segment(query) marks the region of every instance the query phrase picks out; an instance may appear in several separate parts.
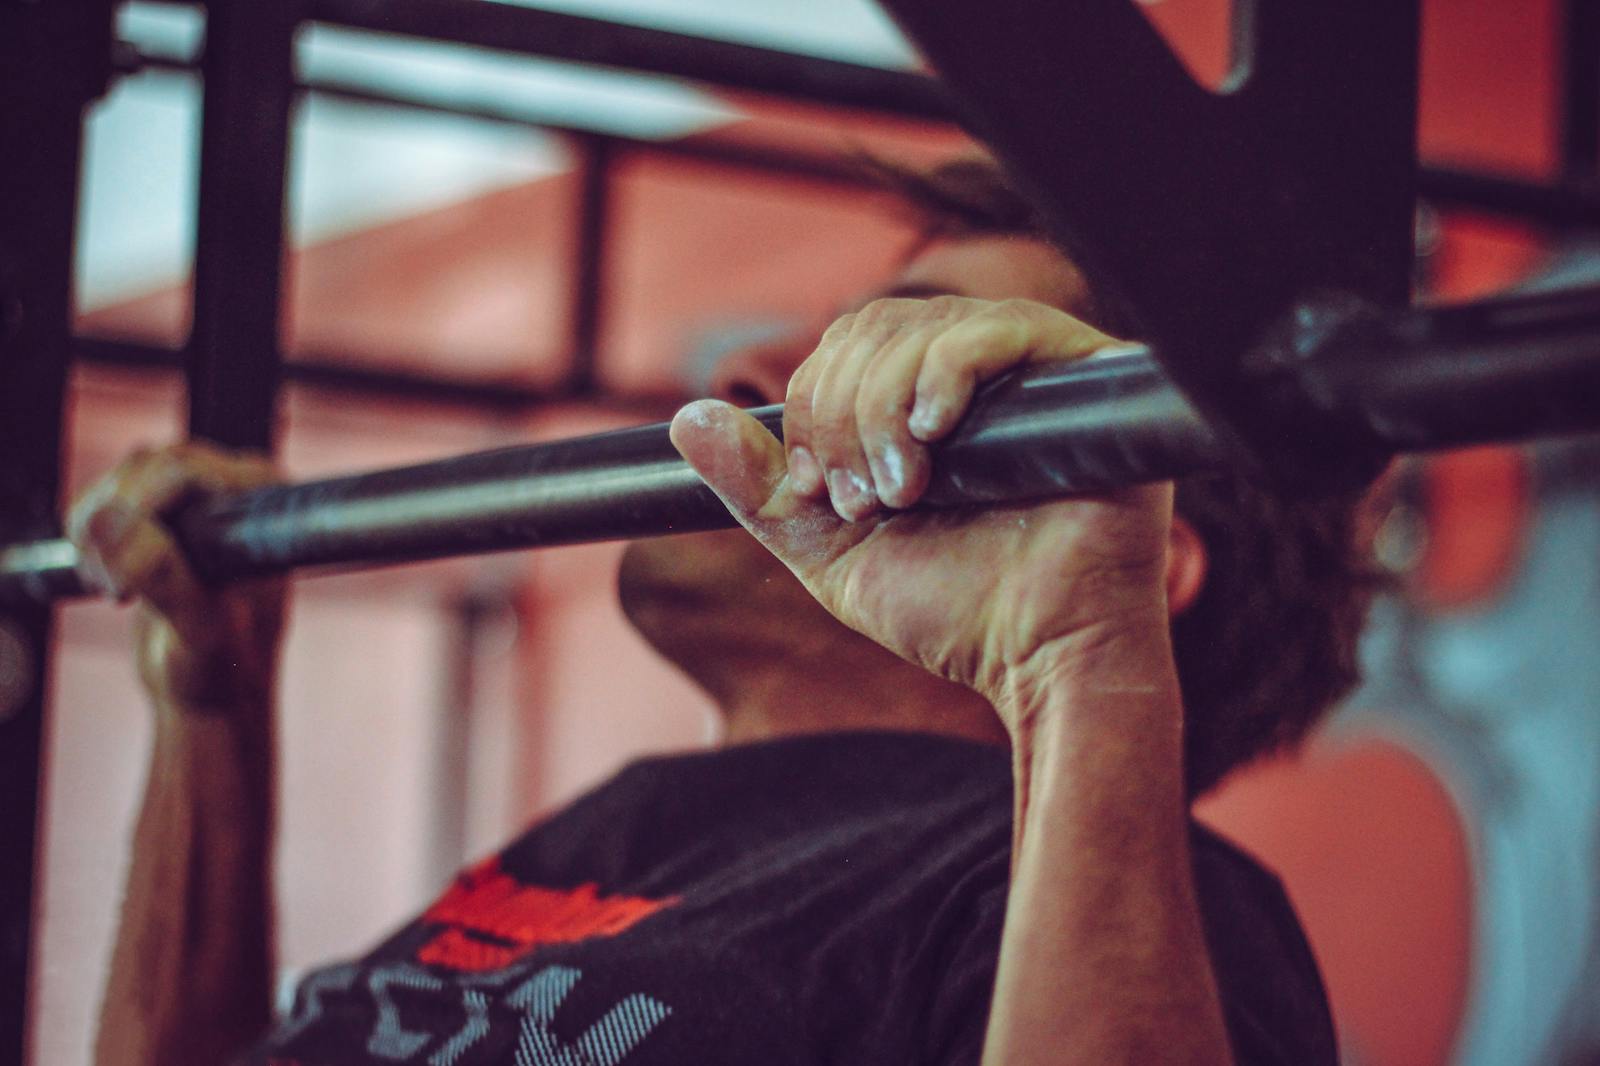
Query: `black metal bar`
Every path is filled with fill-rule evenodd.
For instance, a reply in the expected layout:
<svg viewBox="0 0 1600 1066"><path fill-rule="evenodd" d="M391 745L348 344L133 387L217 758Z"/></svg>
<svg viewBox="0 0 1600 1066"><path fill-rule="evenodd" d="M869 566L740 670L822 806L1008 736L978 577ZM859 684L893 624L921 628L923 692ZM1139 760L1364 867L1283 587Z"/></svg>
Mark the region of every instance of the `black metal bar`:
<svg viewBox="0 0 1600 1066"><path fill-rule="evenodd" d="M1507 176L1440 166L1425 166L1418 172L1418 193L1439 208L1468 210L1512 219L1547 228L1572 229L1600 229L1600 197L1588 190L1564 184L1545 185Z"/></svg>
<svg viewBox="0 0 1600 1066"><path fill-rule="evenodd" d="M190 434L234 447L270 450L273 442L280 357L279 330L284 247L285 187L292 88L293 40L297 22L292 3L249 0L209 0L202 72L204 84L194 290L194 313L188 353Z"/></svg>
<svg viewBox="0 0 1600 1066"><path fill-rule="evenodd" d="M178 519L179 534L203 573L217 579L305 566L388 563L452 555L727 527L733 521L672 447L661 424L571 440L503 449L395 470L260 491L212 504ZM1205 426L1142 350L1064 367L1039 367L987 391L956 435L940 447L929 502L946 505L1058 494L1179 474L1216 459L1216 448ZM22 545L0 552L0 593L39 595L71 573L65 558L43 567L60 545ZM757 410L769 428L781 428L780 406Z"/></svg>
<svg viewBox="0 0 1600 1066"><path fill-rule="evenodd" d="M655 425L574 440L505 449L412 467L260 491L210 504L179 517L176 527L202 572L215 579L307 566L389 563L440 556L692 531L729 525L732 521L671 447L665 426ZM1431 310L1304 313L1287 322L1273 354L1246 368L1256 395L1302 394L1392 450L1415 450L1600 431L1600 290L1599 286ZM1178 476L1223 464L1233 458L1174 386L1148 348L1141 346L1078 363L1038 366L987 388L957 432L936 450L929 505L948 506L1054 496ZM70 546L29 543L0 553L0 595L41 595L70 577ZM775 432L781 425L781 407L756 412Z"/></svg>
<svg viewBox="0 0 1600 1066"><path fill-rule="evenodd" d="M1307 5L1271 0L1235 4L1246 48L1229 92L1214 95L1193 82L1151 24L1127 0L1083 0L1069 5L1023 0L883 0L950 87L972 109L971 124L1000 155L1058 238L1132 317L1133 334L1153 342L1175 380L1226 436L1287 485L1308 486L1355 476L1370 465L1377 442L1360 438L1359 427L1330 421L1309 397L1281 396L1268 405L1249 391L1241 365L1265 328L1310 295L1329 289L1392 307L1408 301L1414 197L1416 73L1419 18L1417 0Z"/></svg>
<svg viewBox="0 0 1600 1066"><path fill-rule="evenodd" d="M1504 297L1470 304L1404 312L1353 316L1330 333L1314 357L1282 364L1300 376L1300 386L1329 406L1357 413L1372 435L1396 451L1434 450L1471 445L1600 432L1600 285Z"/></svg>
<svg viewBox="0 0 1600 1066"><path fill-rule="evenodd" d="M104 91L111 70L111 3L0 4L0 192L0 541L47 536L55 533L64 389L69 359L73 250L83 107ZM41 749L52 616L43 604L13 603L0 609L0 908L0 1065L19 1066L25 1059L30 960L33 951Z"/></svg>
<svg viewBox="0 0 1600 1066"><path fill-rule="evenodd" d="M1566 180L1593 185L1600 177L1600 4L1593 0L1565 0L1562 24L1562 58L1560 117L1562 173Z"/></svg>
<svg viewBox="0 0 1600 1066"><path fill-rule="evenodd" d="M602 138L582 142L574 252L574 268L571 272L571 357L567 377L567 390L574 395L585 396L594 393L597 383L596 373L605 304L606 270L606 246L610 214L612 159L611 148Z"/></svg>
<svg viewBox="0 0 1600 1066"><path fill-rule="evenodd" d="M945 88L922 75L507 4L428 0L309 0L307 18L351 28L404 35L554 59L660 74L824 105L864 109L916 119L948 120L955 112Z"/></svg>

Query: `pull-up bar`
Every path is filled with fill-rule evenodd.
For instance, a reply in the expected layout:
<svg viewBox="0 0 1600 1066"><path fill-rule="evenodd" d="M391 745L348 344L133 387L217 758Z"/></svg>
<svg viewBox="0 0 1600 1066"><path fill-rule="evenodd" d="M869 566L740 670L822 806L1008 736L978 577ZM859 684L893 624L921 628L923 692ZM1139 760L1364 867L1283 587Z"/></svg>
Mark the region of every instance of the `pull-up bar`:
<svg viewBox="0 0 1600 1066"><path fill-rule="evenodd" d="M567 440L507 448L397 469L269 488L215 500L179 515L173 525L203 576L216 580L309 567L374 565L511 549L679 533L731 526L733 521L672 447L662 424ZM1354 450L1347 465L1371 472L1392 453L1600 430L1600 291L1598 287L1401 313L1302 311L1248 361L1253 385L1265 398L1284 391L1313 396L1326 420L1342 425L1338 446ZM1000 381L980 396L966 420L936 451L928 506L981 505L1078 493L1187 475L1234 460L1144 347L1125 347L1080 362L1037 366ZM50 598L80 592L70 543L45 541L0 548L0 597ZM781 430L781 406L754 412L774 432Z"/></svg>

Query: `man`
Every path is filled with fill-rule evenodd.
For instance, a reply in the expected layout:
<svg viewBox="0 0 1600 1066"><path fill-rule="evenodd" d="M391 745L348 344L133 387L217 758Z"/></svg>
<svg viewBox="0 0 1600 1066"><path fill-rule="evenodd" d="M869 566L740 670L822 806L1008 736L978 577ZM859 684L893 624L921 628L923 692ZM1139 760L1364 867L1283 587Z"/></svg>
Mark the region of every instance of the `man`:
<svg viewBox="0 0 1600 1066"><path fill-rule="evenodd" d="M100 1064L368 1062L485 1063L1332 1063L1332 1031L1313 962L1276 884L1247 859L1188 821L1188 800L1250 754L1300 735L1351 679L1351 645L1364 594L1351 549L1353 500L1284 507L1232 475L1184 486L1176 520L1171 485L982 512L907 513L928 482L928 446L951 431L978 384L1026 361L1085 357L1112 340L1083 319L1099 313L1085 278L1034 232L1024 207L984 164L961 164L907 184L940 218L887 294L831 325L805 361L771 348L729 360L715 391L745 404L785 399L785 444L726 402L693 403L673 420L673 442L748 529L631 545L619 579L624 608L639 631L710 694L726 721L721 751L640 762L462 877L440 901L366 958L312 974L287 1017L270 1022L266 867L270 832L271 706L281 587L200 588L155 517L189 494L247 487L271 476L262 465L193 446L136 457L87 494L72 522L89 566L106 587L143 598L139 656L157 714L156 752L97 1049Z"/></svg>

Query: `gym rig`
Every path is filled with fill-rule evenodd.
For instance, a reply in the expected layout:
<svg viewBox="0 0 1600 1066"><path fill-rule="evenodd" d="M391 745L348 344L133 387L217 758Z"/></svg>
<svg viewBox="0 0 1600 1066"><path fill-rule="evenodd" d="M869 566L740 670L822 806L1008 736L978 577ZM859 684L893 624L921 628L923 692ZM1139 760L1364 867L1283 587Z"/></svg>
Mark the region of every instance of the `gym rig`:
<svg viewBox="0 0 1600 1066"><path fill-rule="evenodd" d="M22 1062L34 884L40 745L52 599L80 593L72 547L60 538L58 474L66 372L73 359L185 369L190 433L232 447L269 448L281 382L332 383L381 395L441 395L499 410L600 395L594 367L609 168L622 153L657 152L841 183L862 180L832 159L704 137L688 143L632 141L507 108L453 105L357 85L294 78L294 33L311 22L668 76L747 92L963 126L994 149L1064 247L1107 289L1144 343L1070 366L1038 369L995 384L937 455L933 506L1022 499L1166 478L1225 463L1249 465L1288 493L1313 493L1367 479L1394 453L1600 431L1600 288L1525 295L1437 309L1408 306L1416 197L1560 226L1600 226L1600 200L1587 192L1600 148L1600 21L1582 0L1569 1L1562 123L1566 178L1550 186L1420 165L1415 158L1419 0L1303 5L1271 0L1237 3L1235 72L1221 93L1199 87L1129 0L884 0L939 79L520 7L463 0L205 0L206 42L198 57L142 54L114 38L112 0L0 0L0 312L0 820L10 861L0 869L0 1063ZM580 148L583 172L566 379L553 390L499 388L282 357L278 344L289 110L304 92L553 128ZM350 566L690 530L732 524L655 426L243 494L181 513L174 526L202 572L213 580L313 566ZM204 83L193 331L182 352L72 336L71 268L83 110L120 74L152 67L197 70ZM780 408L759 413L776 430Z"/></svg>

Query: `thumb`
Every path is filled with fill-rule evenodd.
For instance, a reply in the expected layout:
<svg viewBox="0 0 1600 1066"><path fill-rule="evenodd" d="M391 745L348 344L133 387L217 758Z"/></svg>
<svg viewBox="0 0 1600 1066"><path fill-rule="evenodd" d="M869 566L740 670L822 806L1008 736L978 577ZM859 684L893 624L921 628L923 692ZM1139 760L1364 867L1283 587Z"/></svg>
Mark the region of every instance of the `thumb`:
<svg viewBox="0 0 1600 1066"><path fill-rule="evenodd" d="M670 425L670 439L683 457L741 522L748 527L778 516L770 513L778 498L787 469L783 446L762 424L742 410L717 400L702 400L687 405L678 412Z"/></svg>
<svg viewBox="0 0 1600 1066"><path fill-rule="evenodd" d="M759 421L734 406L716 400L701 400L682 408L671 423L670 438L684 458L726 505L735 518L809 586L844 552L868 535L874 523L845 523L824 500L815 501L796 494L788 478L784 447Z"/></svg>

